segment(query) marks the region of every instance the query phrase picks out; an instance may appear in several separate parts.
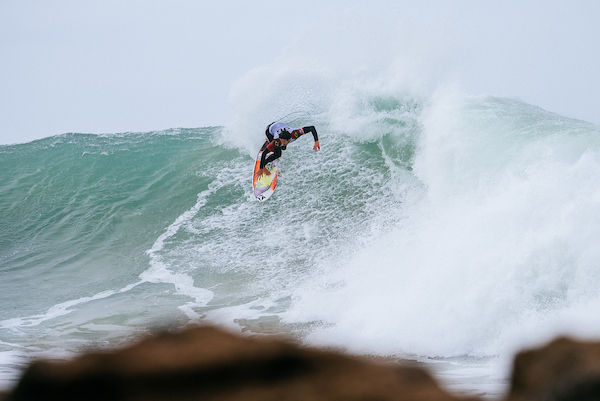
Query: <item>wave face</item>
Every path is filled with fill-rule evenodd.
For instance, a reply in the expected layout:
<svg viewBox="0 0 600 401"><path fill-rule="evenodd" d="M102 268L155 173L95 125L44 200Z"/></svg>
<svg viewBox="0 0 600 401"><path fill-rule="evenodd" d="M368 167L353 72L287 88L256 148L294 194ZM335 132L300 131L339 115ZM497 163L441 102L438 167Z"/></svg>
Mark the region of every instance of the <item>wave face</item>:
<svg viewBox="0 0 600 401"><path fill-rule="evenodd" d="M93 346L115 345L151 328L208 321L248 331L287 333L309 344L332 345L356 352L398 356L452 357L500 357L510 355L517 349L561 333L599 336L600 276L600 128L584 122L568 119L514 99L468 96L441 90L430 97L354 91L352 97L313 101L299 93L305 110L284 117L292 126L316 125L323 151L312 152L312 138L302 137L283 153L281 182L272 198L264 204L254 201L251 189L252 160L263 138L264 127L279 110L262 107L262 115L249 110L233 126L115 135L66 134L25 144L0 147L0 270L0 376L7 386L33 355L63 357ZM308 84L323 87L313 79Z"/></svg>

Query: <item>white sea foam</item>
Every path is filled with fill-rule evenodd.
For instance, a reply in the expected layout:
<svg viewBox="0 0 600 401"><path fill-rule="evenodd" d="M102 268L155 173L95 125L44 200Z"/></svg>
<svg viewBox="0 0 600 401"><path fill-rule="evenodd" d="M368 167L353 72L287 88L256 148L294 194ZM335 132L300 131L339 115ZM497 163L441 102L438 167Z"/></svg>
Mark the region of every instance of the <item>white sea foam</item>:
<svg viewBox="0 0 600 401"><path fill-rule="evenodd" d="M140 274L140 279L144 282L174 284L177 294L188 296L195 300L179 307L179 308L189 319L196 320L200 317L192 308L204 306L212 299L214 294L209 290L195 286L193 277L187 274L179 272L173 272L162 260L160 253L163 249L166 241L177 233L183 225L189 223L198 212L198 211L206 202L206 197L218 189L220 185L212 183L209 190L201 192L198 196L196 204L190 209L178 217L167 229L162 235L157 238L151 249L146 252L150 259L150 268Z"/></svg>
<svg viewBox="0 0 600 401"><path fill-rule="evenodd" d="M265 121L278 114L280 108L305 111L329 136L323 136L322 147L332 146L327 139L362 144L377 143L391 175L384 178L364 165L358 168L359 182L381 182L395 194L395 203L382 202L377 191L369 193L372 208L345 227L354 233L348 244L341 231L334 234L331 246L318 249L328 256L315 260L306 278L290 289L293 305L280 315L289 323L320 321L324 324L308 337L308 342L344 346L356 351L389 354L414 354L445 357L507 355L522 346L543 340L566 329L561 316L595 304L597 297L590 289L598 284L592 261L597 256L599 171L598 128L583 122L569 120L514 99L468 96L453 86L437 85L435 73L420 75L406 58L414 56L414 67L430 57L405 43L386 47L354 37L343 28L332 36L332 42L345 35L336 51L314 53L319 56L302 64L291 62L321 46L307 35L290 47L280 60L248 74L233 87L231 99L236 118L225 134L243 139L263 129ZM405 143L416 142L414 156L407 166L385 148L384 138L401 138ZM350 146L333 147L344 156L328 154L320 168L336 174L351 156ZM359 63L349 64L343 49L352 46L362 49L366 45L371 56L360 69ZM592 316L567 330L571 333L600 333L600 327ZM244 149L256 148L261 139L242 143ZM296 224L289 216L278 221L285 227ZM350 192L345 202L355 202L361 195ZM314 168L315 180L328 179ZM423 79L430 85L411 85ZM380 231L387 218L393 223ZM294 196L301 197L297 181ZM316 195L326 197L328 189Z"/></svg>
<svg viewBox="0 0 600 401"><path fill-rule="evenodd" d="M439 356L505 356L524 346L544 341L560 333L600 337L600 320L593 311L600 301L596 289L600 283L597 271L600 235L600 154L599 129L589 124L565 119L515 100L464 96L445 92L433 99L423 121L424 127L413 172L423 185L425 197L417 203L399 205L406 216L395 229L348 257L333 271L324 268L327 283L341 283L332 289L317 278L298 289L293 306L285 317L290 322L319 320L328 323L309 337L311 343L342 345L358 352Z"/></svg>
<svg viewBox="0 0 600 401"><path fill-rule="evenodd" d="M63 316L67 315L73 312L75 307L98 300L106 298L118 293L127 292L142 282L138 282L127 286L119 290L106 290L91 296L68 301L50 307L45 313L31 316L7 319L0 321L0 327L12 330L17 330L21 328L28 327L37 326L42 323Z"/></svg>

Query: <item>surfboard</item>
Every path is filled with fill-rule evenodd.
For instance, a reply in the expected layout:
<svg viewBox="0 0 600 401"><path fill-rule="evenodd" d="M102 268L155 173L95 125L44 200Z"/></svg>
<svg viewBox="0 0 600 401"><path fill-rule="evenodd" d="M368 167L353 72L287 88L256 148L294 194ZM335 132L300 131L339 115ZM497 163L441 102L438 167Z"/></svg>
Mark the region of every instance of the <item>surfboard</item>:
<svg viewBox="0 0 600 401"><path fill-rule="evenodd" d="M277 183L280 170L279 164L280 164L281 157L273 161L266 164L265 168L272 174L268 175L264 174L258 178L256 173L259 169L263 151L262 149L266 149L267 142L265 142L258 154L255 161L253 180L253 191L255 196L258 201L262 202L268 199L274 193Z"/></svg>

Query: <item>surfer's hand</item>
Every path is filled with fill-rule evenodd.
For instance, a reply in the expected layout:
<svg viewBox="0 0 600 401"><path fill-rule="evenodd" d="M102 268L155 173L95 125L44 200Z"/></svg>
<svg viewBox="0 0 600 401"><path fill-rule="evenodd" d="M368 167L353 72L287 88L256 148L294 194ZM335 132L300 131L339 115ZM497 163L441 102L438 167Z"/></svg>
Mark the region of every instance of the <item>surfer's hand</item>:
<svg viewBox="0 0 600 401"><path fill-rule="evenodd" d="M319 141L315 141L315 143L313 149L313 150L318 151L320 150L320 146Z"/></svg>

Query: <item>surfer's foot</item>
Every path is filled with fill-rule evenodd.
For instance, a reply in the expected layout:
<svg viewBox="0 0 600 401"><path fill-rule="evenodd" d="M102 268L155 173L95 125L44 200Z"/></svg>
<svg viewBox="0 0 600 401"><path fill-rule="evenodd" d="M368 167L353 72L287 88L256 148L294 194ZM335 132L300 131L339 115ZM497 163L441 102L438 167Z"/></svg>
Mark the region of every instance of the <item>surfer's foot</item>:
<svg viewBox="0 0 600 401"><path fill-rule="evenodd" d="M268 177L271 174L269 170L265 168L264 168L257 170L257 173L256 173L258 177L263 176L261 175L266 174Z"/></svg>

